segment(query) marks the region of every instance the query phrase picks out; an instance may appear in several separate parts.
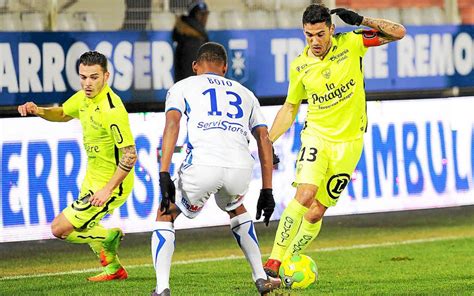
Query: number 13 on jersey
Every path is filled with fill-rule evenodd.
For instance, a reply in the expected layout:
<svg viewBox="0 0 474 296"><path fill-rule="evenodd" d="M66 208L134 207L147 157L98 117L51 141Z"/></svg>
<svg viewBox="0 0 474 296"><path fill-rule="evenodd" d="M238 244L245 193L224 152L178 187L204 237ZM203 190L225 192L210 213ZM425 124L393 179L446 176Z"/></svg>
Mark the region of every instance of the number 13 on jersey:
<svg viewBox="0 0 474 296"><path fill-rule="evenodd" d="M227 117L235 119L243 118L243 111L241 107L242 101L240 95L232 91L225 91L225 97L228 101L229 105L234 106L226 114ZM222 111L220 111L217 104L218 100L217 93L215 88L210 88L201 93L205 96L209 96L210 100L210 111L208 111L208 115L213 116L222 116Z"/></svg>

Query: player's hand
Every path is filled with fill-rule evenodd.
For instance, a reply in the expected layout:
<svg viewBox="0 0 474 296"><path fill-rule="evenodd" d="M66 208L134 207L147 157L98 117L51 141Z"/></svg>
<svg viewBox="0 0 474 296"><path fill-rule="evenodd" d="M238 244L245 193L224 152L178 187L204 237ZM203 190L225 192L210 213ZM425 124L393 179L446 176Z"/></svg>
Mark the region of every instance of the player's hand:
<svg viewBox="0 0 474 296"><path fill-rule="evenodd" d="M169 207L170 207L170 203L175 203L175 186L172 180L171 179L169 172L160 172L159 175L159 182L162 198L160 206L160 211L165 212L163 213L168 213Z"/></svg>
<svg viewBox="0 0 474 296"><path fill-rule="evenodd" d="M273 164L274 166L278 164L279 162L280 164L280 160L278 156L278 155L275 154L275 151L273 145L272 146L272 150Z"/></svg>
<svg viewBox="0 0 474 296"><path fill-rule="evenodd" d="M19 106L18 107L18 112L19 112L21 116L27 116L28 114L37 115L38 111L38 108L36 104L32 102L28 102L24 104Z"/></svg>
<svg viewBox="0 0 474 296"><path fill-rule="evenodd" d="M268 226L270 219L275 207L275 203L274 198L272 193L272 189L261 189L259 198L257 203L257 207L256 220L260 219L262 215L262 211L263 211L264 221L265 225Z"/></svg>
<svg viewBox="0 0 474 296"><path fill-rule="evenodd" d="M359 26L362 22L364 17L355 12L344 8L337 8L331 10L329 13L338 15L341 20L350 25L354 25Z"/></svg>
<svg viewBox="0 0 474 296"><path fill-rule="evenodd" d="M102 188L93 194L92 197L89 198L89 201L92 206L100 207L104 205L105 203L110 197L112 193L108 190L104 188Z"/></svg>

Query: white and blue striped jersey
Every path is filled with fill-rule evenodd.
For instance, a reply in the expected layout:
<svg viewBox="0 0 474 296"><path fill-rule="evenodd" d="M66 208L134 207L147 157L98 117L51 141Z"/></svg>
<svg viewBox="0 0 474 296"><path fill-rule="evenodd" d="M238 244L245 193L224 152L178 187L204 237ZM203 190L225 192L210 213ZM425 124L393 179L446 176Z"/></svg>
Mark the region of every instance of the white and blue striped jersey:
<svg viewBox="0 0 474 296"><path fill-rule="evenodd" d="M185 161L190 164L197 164L213 166L237 168L252 168L255 163L249 149L249 144L251 133L256 127L267 126L258 101L252 92L239 83L216 74L209 73L196 76L189 77L176 83L167 93L165 112L176 110L187 116L187 137L189 152Z"/></svg>

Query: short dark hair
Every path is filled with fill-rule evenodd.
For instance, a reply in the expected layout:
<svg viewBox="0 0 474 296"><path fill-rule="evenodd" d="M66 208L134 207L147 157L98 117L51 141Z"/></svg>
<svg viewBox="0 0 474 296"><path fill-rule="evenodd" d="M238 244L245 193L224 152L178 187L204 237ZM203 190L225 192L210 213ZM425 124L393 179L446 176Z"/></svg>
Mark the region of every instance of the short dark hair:
<svg viewBox="0 0 474 296"><path fill-rule="evenodd" d="M331 26L332 23L330 11L327 7L321 4L310 4L306 9L303 14L302 21L303 25L310 23L310 24L314 24L318 23L325 22L327 26Z"/></svg>
<svg viewBox="0 0 474 296"><path fill-rule="evenodd" d="M198 50L196 60L197 62L202 61L204 61L216 63L221 62L225 65L227 64L227 54L225 48L221 44L214 42L207 42L200 46Z"/></svg>
<svg viewBox="0 0 474 296"><path fill-rule="evenodd" d="M100 65L104 72L107 72L107 58L103 54L96 51L88 51L81 55L79 60L79 64L81 64L89 66L96 65Z"/></svg>

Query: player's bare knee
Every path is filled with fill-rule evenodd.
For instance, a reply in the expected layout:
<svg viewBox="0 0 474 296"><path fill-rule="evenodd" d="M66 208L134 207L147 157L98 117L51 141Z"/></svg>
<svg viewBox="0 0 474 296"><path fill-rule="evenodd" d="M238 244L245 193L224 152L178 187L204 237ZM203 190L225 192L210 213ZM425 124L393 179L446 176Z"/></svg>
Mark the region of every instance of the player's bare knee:
<svg viewBox="0 0 474 296"><path fill-rule="evenodd" d="M51 227L51 232L53 235L54 236L57 238L61 238L61 234L58 228L56 227L52 224Z"/></svg>
<svg viewBox="0 0 474 296"><path fill-rule="evenodd" d="M322 220L323 217L325 213L326 207L321 204L317 201L314 201L309 208L308 212L305 215L306 220L310 222L311 223L315 223L321 220Z"/></svg>
<svg viewBox="0 0 474 296"><path fill-rule="evenodd" d="M53 221L53 223L51 225L51 232L56 238L63 239L65 238L65 232L63 227L61 227L60 223Z"/></svg>
<svg viewBox="0 0 474 296"><path fill-rule="evenodd" d="M323 214L325 213L321 213L317 207L316 208L310 207L309 211L305 214L305 217L307 221L313 224L319 221L323 218Z"/></svg>
<svg viewBox="0 0 474 296"><path fill-rule="evenodd" d="M310 208L314 200L316 193L316 191L314 190L307 189L303 190L300 190L297 195L296 198L297 201L301 204L307 208Z"/></svg>

